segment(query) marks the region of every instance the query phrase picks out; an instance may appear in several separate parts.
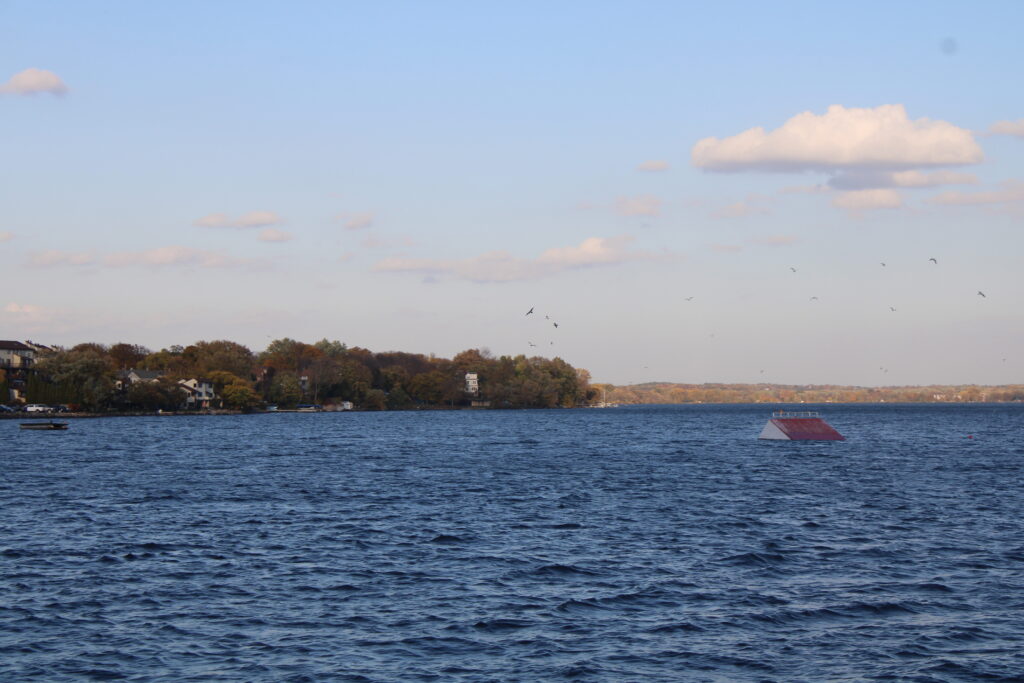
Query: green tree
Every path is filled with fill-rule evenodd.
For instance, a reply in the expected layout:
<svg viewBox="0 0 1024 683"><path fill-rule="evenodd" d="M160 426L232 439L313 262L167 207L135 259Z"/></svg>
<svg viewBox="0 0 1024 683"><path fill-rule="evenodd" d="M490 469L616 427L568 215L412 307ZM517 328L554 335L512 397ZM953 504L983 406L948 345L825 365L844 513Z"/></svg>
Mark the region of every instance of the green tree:
<svg viewBox="0 0 1024 683"><path fill-rule="evenodd" d="M239 409L247 411L257 406L260 402L260 397L251 387L244 383L239 382L225 386L220 393L226 407Z"/></svg>
<svg viewBox="0 0 1024 683"><path fill-rule="evenodd" d="M302 397L301 387L298 379L295 374L288 372L280 372L275 375L270 387L269 396L270 401L279 405L286 406L293 406L299 403Z"/></svg>
<svg viewBox="0 0 1024 683"><path fill-rule="evenodd" d="M384 391L377 389L370 389L366 394L362 404L365 410L379 411L387 409L387 396Z"/></svg>

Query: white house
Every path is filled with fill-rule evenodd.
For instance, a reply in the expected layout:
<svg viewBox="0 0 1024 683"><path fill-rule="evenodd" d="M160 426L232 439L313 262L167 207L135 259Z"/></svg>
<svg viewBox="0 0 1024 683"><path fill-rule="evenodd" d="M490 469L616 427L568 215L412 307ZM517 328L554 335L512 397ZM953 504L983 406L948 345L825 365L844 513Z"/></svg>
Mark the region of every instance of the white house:
<svg viewBox="0 0 1024 683"><path fill-rule="evenodd" d="M179 380L178 384L187 393L186 404L187 408L205 409L211 407L213 401L217 398L214 392L213 384L210 380L199 378Z"/></svg>
<svg viewBox="0 0 1024 683"><path fill-rule="evenodd" d="M15 369L30 368L34 365L36 350L30 346L17 341L5 340L0 340L0 368L9 369Z"/></svg>
<svg viewBox="0 0 1024 683"><path fill-rule="evenodd" d="M479 388L478 373L465 373L465 393L472 396L477 396L479 393Z"/></svg>

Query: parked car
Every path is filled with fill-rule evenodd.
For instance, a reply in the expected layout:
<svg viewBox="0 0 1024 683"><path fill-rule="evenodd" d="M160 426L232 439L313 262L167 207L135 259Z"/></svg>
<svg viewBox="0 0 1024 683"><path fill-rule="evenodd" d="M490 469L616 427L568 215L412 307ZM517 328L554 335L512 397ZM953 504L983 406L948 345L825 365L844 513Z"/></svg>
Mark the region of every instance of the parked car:
<svg viewBox="0 0 1024 683"><path fill-rule="evenodd" d="M37 412L52 412L52 408L50 406L42 404L29 404L24 407L24 412L32 413Z"/></svg>
<svg viewBox="0 0 1024 683"><path fill-rule="evenodd" d="M8 413L12 412L16 412L14 408L10 408L12 407L6 405L0 404L0 412L4 412Z"/></svg>

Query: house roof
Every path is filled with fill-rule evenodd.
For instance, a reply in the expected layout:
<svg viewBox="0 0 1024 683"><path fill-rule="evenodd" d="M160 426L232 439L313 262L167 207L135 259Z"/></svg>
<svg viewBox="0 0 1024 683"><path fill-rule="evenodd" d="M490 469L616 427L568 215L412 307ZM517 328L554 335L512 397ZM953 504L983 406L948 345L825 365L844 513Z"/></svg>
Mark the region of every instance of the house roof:
<svg viewBox="0 0 1024 683"><path fill-rule="evenodd" d="M4 340L0 340L0 349L13 350L24 350L33 351L32 347L26 345L18 341Z"/></svg>
<svg viewBox="0 0 1024 683"><path fill-rule="evenodd" d="M158 371L135 369L131 369L127 371L129 374L133 373L142 380L156 380L163 376L162 372Z"/></svg>

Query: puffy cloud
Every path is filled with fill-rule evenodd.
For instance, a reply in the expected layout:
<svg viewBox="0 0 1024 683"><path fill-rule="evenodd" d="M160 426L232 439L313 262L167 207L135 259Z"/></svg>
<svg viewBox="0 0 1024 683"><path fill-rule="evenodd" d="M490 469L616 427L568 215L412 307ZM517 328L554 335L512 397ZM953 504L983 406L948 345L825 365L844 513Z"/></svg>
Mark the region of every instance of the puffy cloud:
<svg viewBox="0 0 1024 683"><path fill-rule="evenodd" d="M829 185L833 188L843 190L855 190L881 188L923 188L950 185L975 184L978 180L973 174L948 171L938 171L930 173L926 173L916 170L894 172L868 171L847 172L839 174L829 180Z"/></svg>
<svg viewBox="0 0 1024 683"><path fill-rule="evenodd" d="M997 204L1024 201L1024 181L1012 180L1003 183L1002 188L997 190L967 193L958 191L949 191L941 193L930 199L932 203L944 205L974 205Z"/></svg>
<svg viewBox="0 0 1024 683"><path fill-rule="evenodd" d="M620 198L617 202L616 209L619 214L629 216L637 215L650 216L654 216L659 215L662 202L659 198L649 195L643 195L630 198Z"/></svg>
<svg viewBox="0 0 1024 683"><path fill-rule="evenodd" d="M69 90L60 77L51 71L35 68L28 68L12 76L4 85L0 86L0 93L8 93L24 95L33 95L37 93L48 93L56 95L65 95Z"/></svg>
<svg viewBox="0 0 1024 683"><path fill-rule="evenodd" d="M618 264L629 261L656 258L649 253L629 250L628 246L632 239L629 235L610 238L591 237L576 246L548 249L535 259L522 259L503 251L493 251L472 258L457 260L418 259L412 258L389 258L376 263L374 270L384 272L416 272L429 276L447 276L477 282L505 282L537 279L569 270Z"/></svg>
<svg viewBox="0 0 1024 683"><path fill-rule="evenodd" d="M730 205L712 213L712 217L717 218L741 218L745 216L752 216L768 213L768 209L764 207L767 198L757 195L750 195L744 200Z"/></svg>
<svg viewBox="0 0 1024 683"><path fill-rule="evenodd" d="M231 259L217 252L207 251L181 246L167 246L136 252L121 252L110 254L104 258L104 264L111 267L144 266L181 266L224 267L238 265L244 265L250 262Z"/></svg>
<svg viewBox="0 0 1024 683"><path fill-rule="evenodd" d="M990 125L989 132L998 135L1006 135L1018 137L1024 137L1024 119L1019 119L1015 121L1003 120Z"/></svg>
<svg viewBox="0 0 1024 683"><path fill-rule="evenodd" d="M831 203L835 207L855 213L859 213L866 210L885 209L894 209L902 206L902 199L899 193L891 189L867 189L844 192L833 199Z"/></svg>
<svg viewBox="0 0 1024 683"><path fill-rule="evenodd" d="M11 241L13 239L14 235L11 231L0 231L0 243Z"/></svg>
<svg viewBox="0 0 1024 683"><path fill-rule="evenodd" d="M10 302L0 309L0 319L4 318L9 319L10 323L17 325L24 330L34 329L30 325L50 322L53 320L55 312L51 309L47 309L33 304L21 304L14 302Z"/></svg>
<svg viewBox="0 0 1024 683"><path fill-rule="evenodd" d="M647 172L660 172L668 170L671 167L667 161L659 160L648 160L638 165L637 170Z"/></svg>
<svg viewBox="0 0 1024 683"><path fill-rule="evenodd" d="M249 228L264 227L283 223L283 218L273 211L250 211L234 219L223 213L212 213L195 220L193 224L200 227L223 228Z"/></svg>
<svg viewBox="0 0 1024 683"><path fill-rule="evenodd" d="M290 233L272 228L266 228L260 232L258 239L264 242L284 242L289 241L293 238Z"/></svg>
<svg viewBox="0 0 1024 683"><path fill-rule="evenodd" d="M346 214L339 214L337 218L343 221L344 228L348 230L357 230L369 228L374 224L375 216L373 213L365 212L360 213Z"/></svg>
<svg viewBox="0 0 1024 683"><path fill-rule="evenodd" d="M31 256L29 261L30 265L38 267L64 266L68 265L73 266L79 266L90 265L95 262L94 256L89 252L71 252L60 250L48 250L36 253Z"/></svg>
<svg viewBox="0 0 1024 683"><path fill-rule="evenodd" d="M626 236L621 236L613 238L603 238L595 237L587 238L577 246L553 248L544 251L535 261L540 264L550 265L560 269L581 267L604 264L620 263L628 258L626 247L633 238Z"/></svg>
<svg viewBox="0 0 1024 683"><path fill-rule="evenodd" d="M12 302L6 305L3 310L8 313L27 315L31 315L39 313L42 310L38 307L30 304L19 304Z"/></svg>
<svg viewBox="0 0 1024 683"><path fill-rule="evenodd" d="M946 122L922 118L910 121L903 105L884 105L874 108L849 108L833 104L823 116L806 111L791 118L779 128L769 132L759 126L723 139L711 137L698 141L691 151L692 164L705 170L723 172L756 171L830 171L853 168L878 169L906 169L924 166L972 164L982 161L983 154L970 131Z"/></svg>

